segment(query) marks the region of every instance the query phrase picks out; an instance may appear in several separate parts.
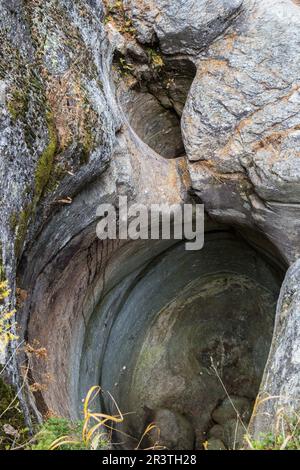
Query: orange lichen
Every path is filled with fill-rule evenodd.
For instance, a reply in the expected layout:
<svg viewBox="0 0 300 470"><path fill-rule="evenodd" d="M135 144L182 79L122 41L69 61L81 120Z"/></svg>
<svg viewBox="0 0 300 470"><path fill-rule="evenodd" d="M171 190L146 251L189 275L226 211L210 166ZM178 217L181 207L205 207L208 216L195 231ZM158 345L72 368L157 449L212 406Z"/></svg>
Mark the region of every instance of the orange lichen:
<svg viewBox="0 0 300 470"><path fill-rule="evenodd" d="M214 74L217 72L224 71L224 72L229 69L228 64L226 60L224 59L217 59L211 58L204 60L201 62L201 66L199 67L198 76L200 78L208 74Z"/></svg>

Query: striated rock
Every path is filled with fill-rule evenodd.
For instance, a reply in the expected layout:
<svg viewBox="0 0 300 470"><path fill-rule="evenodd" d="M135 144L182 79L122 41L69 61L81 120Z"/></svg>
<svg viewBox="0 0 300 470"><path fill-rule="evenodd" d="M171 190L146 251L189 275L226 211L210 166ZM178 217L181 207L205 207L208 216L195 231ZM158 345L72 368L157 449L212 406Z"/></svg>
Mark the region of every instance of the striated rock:
<svg viewBox="0 0 300 470"><path fill-rule="evenodd" d="M263 0L259 2L244 1L243 12L224 37L218 40L199 56L197 73L184 112L182 126L184 143L191 166L192 186L206 205L208 212L219 220L236 221L240 224L257 227L268 236L291 263L299 256L299 210L300 192L299 179L300 99L298 79L299 71L299 45L300 11L298 6L290 2Z"/></svg>
<svg viewBox="0 0 300 470"><path fill-rule="evenodd" d="M297 86L299 65L298 47L299 31L299 8L293 5L283 11L283 4L288 2L276 1L272 3L272 9L268 0L253 3L252 9L245 10L225 36L214 43L206 52L199 56L197 76L192 87L189 99L185 109L183 127L186 148L189 159L211 161L219 171L230 172L240 171L245 167L253 167L253 174L260 173L262 190L264 186L263 174L268 182L265 191L271 190L272 184L276 186L276 173L280 177L277 169L279 154L283 157L285 173L288 178L287 158L296 170L296 153L295 144L299 135L297 127L299 123L299 95ZM291 195L282 187L286 198ZM294 196L298 202L299 193L295 192ZM262 162L266 165L263 171ZM274 167L273 176L270 170ZM298 181L295 173L294 178Z"/></svg>

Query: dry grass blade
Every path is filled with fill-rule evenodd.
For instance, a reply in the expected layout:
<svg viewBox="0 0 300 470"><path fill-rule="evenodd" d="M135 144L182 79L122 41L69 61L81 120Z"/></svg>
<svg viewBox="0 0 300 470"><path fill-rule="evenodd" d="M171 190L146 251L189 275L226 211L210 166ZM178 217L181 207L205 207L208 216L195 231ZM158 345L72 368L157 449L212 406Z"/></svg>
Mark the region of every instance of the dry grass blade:
<svg viewBox="0 0 300 470"><path fill-rule="evenodd" d="M83 410L84 417L82 427L82 431L80 431L80 437L77 435L65 435L53 441L50 446L49 450L56 450L65 445L82 446L88 450L97 450L98 447L102 440L105 444L111 443L111 435L108 441L108 431L112 432L115 431L128 437L137 442L137 439L118 429L115 429L114 425L122 423L124 420L124 416L132 413L123 414L117 404L111 393L107 392L117 411L117 415L111 415L104 413L92 411L91 406L102 390L100 386L92 386L88 392L84 401ZM154 423L150 423L147 427L134 450L139 450L145 437L154 430L157 430L157 439L153 446L152 446L144 450L161 450L166 448L159 445L160 430ZM104 432L98 432L102 428Z"/></svg>
<svg viewBox="0 0 300 470"><path fill-rule="evenodd" d="M249 435L245 435L244 438L245 441L248 445L251 450L255 450L253 445L252 443Z"/></svg>
<svg viewBox="0 0 300 470"><path fill-rule="evenodd" d="M289 442L292 438L294 436L290 435L286 437L283 443L280 448L280 450L285 450L286 447Z"/></svg>
<svg viewBox="0 0 300 470"><path fill-rule="evenodd" d="M118 423L122 423L124 419L123 415L112 395L108 392L109 395L117 409L119 415L110 415L103 413L90 412L90 406L97 397L101 391L101 386L93 386L89 391L85 399L84 404L83 410L84 416L84 423L82 433L82 438L84 442L88 445L97 430L103 426L111 427L106 425L109 422ZM97 421L90 429L90 424L91 420Z"/></svg>
<svg viewBox="0 0 300 470"><path fill-rule="evenodd" d="M256 413L256 409L262 404L270 400L280 399L283 400L290 400L290 397L282 395L277 395L271 396L272 395L262 398L258 397L254 406L254 410L253 412L254 416ZM294 400L300 401L300 397L298 400L294 398Z"/></svg>
<svg viewBox="0 0 300 470"><path fill-rule="evenodd" d="M136 448L134 449L136 450L140 449L140 447L144 439L149 433L155 429L157 429L158 433L158 442L159 440L159 436L160 432L159 428L154 424L156 423L150 423L145 430L142 436L141 437L139 442ZM147 450L149 450L148 448Z"/></svg>
<svg viewBox="0 0 300 470"><path fill-rule="evenodd" d="M49 450L56 450L60 447L64 445L78 445L81 443L77 440L74 440L72 439L68 436L63 436L53 441L53 442L49 448Z"/></svg>

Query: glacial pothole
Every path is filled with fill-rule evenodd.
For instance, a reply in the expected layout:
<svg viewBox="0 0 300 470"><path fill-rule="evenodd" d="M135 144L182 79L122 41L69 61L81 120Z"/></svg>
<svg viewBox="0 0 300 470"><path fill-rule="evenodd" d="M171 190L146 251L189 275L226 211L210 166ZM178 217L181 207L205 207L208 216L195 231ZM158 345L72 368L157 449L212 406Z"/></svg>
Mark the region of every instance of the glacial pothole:
<svg viewBox="0 0 300 470"><path fill-rule="evenodd" d="M118 428L131 438L116 434L114 440L125 448L135 447L137 440L149 423L156 422L160 429L161 444L172 449L185 449L202 448L202 443L207 440L214 445L229 448L240 445L245 431L241 423L237 423L236 412L228 399L229 395L247 427L259 387L271 343L277 298L282 280L282 270L270 260L230 232L207 233L204 249L198 252L187 252L181 243L149 259L145 265L124 278L103 298L94 311L88 324L81 357L80 378L80 393L83 397L88 385L97 379L102 388L110 391L124 413L129 413L125 423ZM110 400L103 399L102 407L109 412L115 411ZM100 361L95 366L95 350Z"/></svg>
<svg viewBox="0 0 300 470"><path fill-rule="evenodd" d="M136 83L134 87L124 93L120 92L120 99L122 107L131 127L140 139L161 156L168 159L183 156L185 152L181 131L181 117L190 87L195 76L196 70L194 64L187 60L174 60L168 59L162 69L155 73L155 77L150 80L145 77Z"/></svg>
<svg viewBox="0 0 300 470"><path fill-rule="evenodd" d="M90 225L67 243L39 274L32 288L32 273L26 272L23 280L26 288L32 289L26 313L20 320L29 343L39 342L47 351L47 363L37 357L32 360L32 381L39 383L44 375L54 378L43 391L36 393L36 403L42 414L48 410L74 419L79 418L83 400L91 386L98 384L111 395L104 394L99 401L99 407L106 413L115 414L115 402L127 418L116 427L112 442L124 449L134 448L149 423L155 422L160 430L160 444L170 449L201 449L205 441L215 448L232 448L240 445L256 399L271 344L277 300L285 269L270 244L261 234L248 231L241 237L235 230L207 220L204 249L195 252L185 251L185 243L172 240L130 241L110 240L104 242L96 238L94 224ZM185 153L181 132L180 118L195 74L195 66L188 60L169 59L160 75L156 72L156 79L136 81L129 88L125 81L120 83L117 91L124 118L128 120L129 127L147 146L166 159L178 157ZM143 445L150 447L157 436L149 435ZM243 424L237 421L236 410L240 413Z"/></svg>

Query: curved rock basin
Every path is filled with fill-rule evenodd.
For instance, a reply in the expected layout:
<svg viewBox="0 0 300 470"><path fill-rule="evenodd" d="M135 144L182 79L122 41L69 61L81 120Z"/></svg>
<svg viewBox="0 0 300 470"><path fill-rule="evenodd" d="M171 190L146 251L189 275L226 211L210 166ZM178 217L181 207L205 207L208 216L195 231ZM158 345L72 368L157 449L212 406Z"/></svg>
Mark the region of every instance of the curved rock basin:
<svg viewBox="0 0 300 470"><path fill-rule="evenodd" d="M282 277L280 269L241 239L229 232L207 233L204 249L198 252L186 252L182 242L155 256L129 276L125 276L103 299L96 307L87 326L83 348L79 381L82 394L95 375L95 361L100 361L97 367L98 380L103 389L111 393L124 413L130 413L121 427L131 438L116 434L115 440L126 448L134 446L148 424L154 420L159 426L161 431L160 442L169 448L190 449L202 447L201 443L209 437L214 439L223 433L221 441L226 447L233 448L236 423L236 415L232 406L228 407L227 394L233 399L247 425L259 387L271 342L276 305ZM106 411L115 412L111 399L103 401ZM130 259L132 264L140 256L139 252ZM239 427L240 437L245 431Z"/></svg>
<svg viewBox="0 0 300 470"><path fill-rule="evenodd" d="M135 447L148 423L156 422L160 430L160 443L171 449L201 448L204 440L217 449L237 447L245 430L236 423L236 408L246 426L256 397L264 403L256 417L255 434L273 431L277 426L277 415L286 401L298 413L300 382L299 344L300 168L299 32L300 26L298 0L253 0L207 1L181 0L153 2L154 12L145 7L150 1L125 0L123 6L136 34L130 34L116 10L110 19L102 1L1 2L0 11L4 20L5 75L0 83L4 156L1 162L1 258L12 289L12 310L18 294L17 319L19 340L47 350L47 356L13 354L9 365L13 382L20 393L30 426L30 412L42 420L50 412L73 419L81 417L82 401L90 387L98 384L113 395L123 413L129 413L113 441L123 448ZM135 242L113 240L104 243L96 238L97 205L116 202L124 194L132 204L203 202L208 222L204 250L186 253L183 244L171 241ZM115 412L112 400L104 393L99 404L104 411ZM21 372L28 363L29 384L36 384L33 394L25 387ZM273 339L275 308L285 268L290 267L279 298ZM151 445L157 438L155 432L143 446ZM259 399L266 396L278 397L273 402Z"/></svg>

